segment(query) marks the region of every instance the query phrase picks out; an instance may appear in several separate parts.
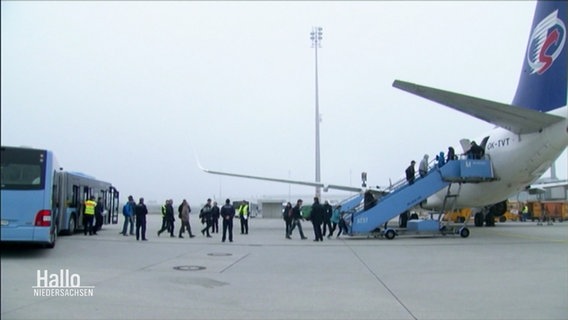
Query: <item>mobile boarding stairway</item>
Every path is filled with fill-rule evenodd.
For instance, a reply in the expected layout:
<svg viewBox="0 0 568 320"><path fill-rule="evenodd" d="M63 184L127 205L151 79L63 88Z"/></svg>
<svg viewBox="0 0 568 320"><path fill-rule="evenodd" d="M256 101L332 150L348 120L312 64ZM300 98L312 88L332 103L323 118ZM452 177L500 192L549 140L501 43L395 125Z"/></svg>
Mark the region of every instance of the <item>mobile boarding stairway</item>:
<svg viewBox="0 0 568 320"><path fill-rule="evenodd" d="M459 193L450 195L450 185L458 182L460 191L462 183L477 183L495 180L490 159L461 159L450 161L441 167L432 167L426 176L415 180L413 184L406 183L396 186L391 190L387 190L385 194L370 203L361 194L342 202L342 211L346 213L343 217L349 235L355 235L368 234L376 231L385 226L381 234L388 239L393 239L398 231L387 227L388 221L419 204L430 196L447 187L448 191L444 201L444 207L451 201L454 205ZM443 231L439 221L431 220L410 220L408 224L407 230L414 230ZM469 231L465 225L456 232L465 237L469 236ZM442 212L447 209L442 208Z"/></svg>

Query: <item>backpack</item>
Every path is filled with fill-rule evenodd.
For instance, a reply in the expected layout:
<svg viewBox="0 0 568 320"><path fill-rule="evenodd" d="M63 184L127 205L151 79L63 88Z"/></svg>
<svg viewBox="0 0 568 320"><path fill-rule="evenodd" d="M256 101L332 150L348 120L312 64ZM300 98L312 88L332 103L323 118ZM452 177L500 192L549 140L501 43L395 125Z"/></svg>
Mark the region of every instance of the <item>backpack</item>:
<svg viewBox="0 0 568 320"><path fill-rule="evenodd" d="M127 204L124 204L122 209L122 213L125 215L128 215L129 213L129 211L127 207L128 206L128 202Z"/></svg>

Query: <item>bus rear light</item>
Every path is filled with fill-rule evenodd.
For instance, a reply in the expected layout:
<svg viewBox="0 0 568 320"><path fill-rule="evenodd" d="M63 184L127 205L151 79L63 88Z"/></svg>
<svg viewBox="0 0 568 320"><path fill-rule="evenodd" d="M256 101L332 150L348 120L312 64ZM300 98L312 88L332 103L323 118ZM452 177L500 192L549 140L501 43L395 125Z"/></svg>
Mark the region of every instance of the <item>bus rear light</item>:
<svg viewBox="0 0 568 320"><path fill-rule="evenodd" d="M49 210L41 210L36 214L35 219L35 221L34 226L47 227L51 226L51 211Z"/></svg>

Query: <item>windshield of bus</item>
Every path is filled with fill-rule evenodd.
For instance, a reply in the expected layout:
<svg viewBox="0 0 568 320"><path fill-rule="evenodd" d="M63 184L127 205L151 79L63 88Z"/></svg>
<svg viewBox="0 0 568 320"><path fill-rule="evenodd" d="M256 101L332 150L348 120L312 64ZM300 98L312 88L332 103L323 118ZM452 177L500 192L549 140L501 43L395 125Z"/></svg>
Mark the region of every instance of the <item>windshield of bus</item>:
<svg viewBox="0 0 568 320"><path fill-rule="evenodd" d="M1 189L6 190L40 190L44 188L45 182L46 152L41 150L7 147L1 147Z"/></svg>

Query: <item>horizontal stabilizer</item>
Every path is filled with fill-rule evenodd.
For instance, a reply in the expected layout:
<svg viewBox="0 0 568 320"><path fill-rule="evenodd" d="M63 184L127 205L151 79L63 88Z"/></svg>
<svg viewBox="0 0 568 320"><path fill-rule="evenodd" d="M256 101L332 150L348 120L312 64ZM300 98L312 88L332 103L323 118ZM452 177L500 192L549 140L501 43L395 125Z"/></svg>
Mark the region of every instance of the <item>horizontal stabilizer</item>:
<svg viewBox="0 0 568 320"><path fill-rule="evenodd" d="M535 132L565 119L561 117L544 113L525 108L500 103L460 94L419 85L403 81L395 80L393 86L395 87L462 112L515 133L522 134Z"/></svg>

